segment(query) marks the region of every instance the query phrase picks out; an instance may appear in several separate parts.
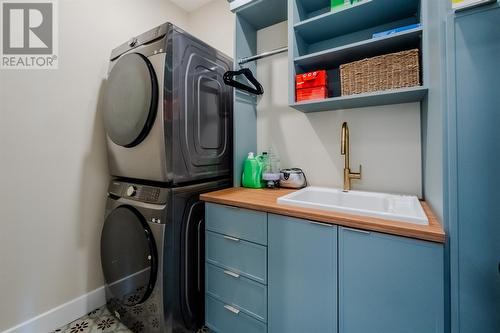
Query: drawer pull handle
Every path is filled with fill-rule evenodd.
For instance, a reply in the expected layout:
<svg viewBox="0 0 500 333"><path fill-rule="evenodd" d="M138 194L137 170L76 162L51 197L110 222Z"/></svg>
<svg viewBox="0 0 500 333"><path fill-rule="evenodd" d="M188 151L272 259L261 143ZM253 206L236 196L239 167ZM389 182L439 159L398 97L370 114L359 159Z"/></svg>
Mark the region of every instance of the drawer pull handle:
<svg viewBox="0 0 500 333"><path fill-rule="evenodd" d="M239 278L240 276L239 274L226 270L224 272L225 274L235 278Z"/></svg>
<svg viewBox="0 0 500 333"><path fill-rule="evenodd" d="M306 222L311 224L327 227L333 227L333 224L319 222L306 220Z"/></svg>
<svg viewBox="0 0 500 333"><path fill-rule="evenodd" d="M229 305L224 305L224 308L229 311L237 315L240 313L240 310L237 309Z"/></svg>
<svg viewBox="0 0 500 333"><path fill-rule="evenodd" d="M235 242L239 242L240 240L240 239L228 236L223 236L225 239L230 240Z"/></svg>
<svg viewBox="0 0 500 333"><path fill-rule="evenodd" d="M368 231L356 229L345 227L343 227L344 230L357 233L365 234L369 235L371 233Z"/></svg>

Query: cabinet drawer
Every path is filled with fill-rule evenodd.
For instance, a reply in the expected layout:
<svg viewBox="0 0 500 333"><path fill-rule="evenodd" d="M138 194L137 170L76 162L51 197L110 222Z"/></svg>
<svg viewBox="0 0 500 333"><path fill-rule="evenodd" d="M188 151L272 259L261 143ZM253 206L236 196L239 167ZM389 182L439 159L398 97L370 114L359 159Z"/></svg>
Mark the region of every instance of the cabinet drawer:
<svg viewBox="0 0 500 333"><path fill-rule="evenodd" d="M264 246L208 231L206 233L206 261L210 263L231 271L261 283L267 283L267 248Z"/></svg>
<svg viewBox="0 0 500 333"><path fill-rule="evenodd" d="M263 212L249 210L228 206L206 203L206 229L212 231L216 232L237 238L265 245L267 245L267 214Z"/></svg>
<svg viewBox="0 0 500 333"><path fill-rule="evenodd" d="M261 284L230 271L222 269L210 264L206 264L206 292L211 296L222 301L226 304L228 304L264 322L267 322L267 287Z"/></svg>
<svg viewBox="0 0 500 333"><path fill-rule="evenodd" d="M219 301L207 295L205 299L206 311L206 325L211 331L219 333L267 333L267 326L263 323L230 306Z"/></svg>

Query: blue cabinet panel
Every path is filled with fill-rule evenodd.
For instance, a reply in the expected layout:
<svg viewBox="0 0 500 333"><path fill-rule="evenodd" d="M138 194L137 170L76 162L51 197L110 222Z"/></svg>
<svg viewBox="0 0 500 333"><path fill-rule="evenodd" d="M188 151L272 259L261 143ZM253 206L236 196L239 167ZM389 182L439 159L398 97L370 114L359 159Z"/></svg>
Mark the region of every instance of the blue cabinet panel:
<svg viewBox="0 0 500 333"><path fill-rule="evenodd" d="M339 333L364 333L371 332L394 333L444 333L443 245L377 233L360 231L346 228L339 228Z"/></svg>
<svg viewBox="0 0 500 333"><path fill-rule="evenodd" d="M259 321L232 307L209 296L205 297L206 313L206 324L211 332L222 333L267 333L267 325Z"/></svg>
<svg viewBox="0 0 500 333"><path fill-rule="evenodd" d="M205 288L207 294L236 308L264 322L267 322L267 287L259 283L253 281L228 270L226 270L210 264L206 264L206 283Z"/></svg>
<svg viewBox="0 0 500 333"><path fill-rule="evenodd" d="M206 203L206 229L212 231L264 245L267 245L267 214L263 212L243 209L235 207Z"/></svg>
<svg viewBox="0 0 500 333"><path fill-rule="evenodd" d="M269 332L278 333L300 333L311 332L332 333L337 331L337 226L324 225L298 219L268 214L268 232L269 240L268 244L269 266L268 304L269 310L268 326Z"/></svg>
<svg viewBox="0 0 500 333"><path fill-rule="evenodd" d="M206 234L206 261L210 263L239 274L264 284L267 282L267 248L263 246L254 243L232 238L231 237L207 231Z"/></svg>
<svg viewBox="0 0 500 333"><path fill-rule="evenodd" d="M500 333L500 274L499 270L500 258L500 8L496 4L487 9L479 9L470 13L457 16L454 23L455 63L456 76L454 93L456 108L457 171L456 178L457 186L456 219L451 221L452 246L456 246L456 252L452 252L452 262L456 264L452 278L457 289L452 289L452 297L459 304L454 304L454 308L459 312L458 327L454 326L455 332L466 333Z"/></svg>

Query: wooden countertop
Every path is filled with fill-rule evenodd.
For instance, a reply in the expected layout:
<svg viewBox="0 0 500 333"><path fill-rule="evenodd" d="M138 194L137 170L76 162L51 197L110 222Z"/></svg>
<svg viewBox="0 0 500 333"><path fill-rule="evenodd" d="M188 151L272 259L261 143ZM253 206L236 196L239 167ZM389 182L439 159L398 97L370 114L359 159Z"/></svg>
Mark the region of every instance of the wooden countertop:
<svg viewBox="0 0 500 333"><path fill-rule="evenodd" d="M250 209L315 221L366 230L402 236L429 241L441 243L445 243L445 234L442 226L426 202L421 201L422 206L429 219L429 225L420 225L355 215L323 210L297 207L293 206L278 204L277 198L295 191L296 190L282 189L273 190L263 189L230 188L201 195L201 200L208 202Z"/></svg>

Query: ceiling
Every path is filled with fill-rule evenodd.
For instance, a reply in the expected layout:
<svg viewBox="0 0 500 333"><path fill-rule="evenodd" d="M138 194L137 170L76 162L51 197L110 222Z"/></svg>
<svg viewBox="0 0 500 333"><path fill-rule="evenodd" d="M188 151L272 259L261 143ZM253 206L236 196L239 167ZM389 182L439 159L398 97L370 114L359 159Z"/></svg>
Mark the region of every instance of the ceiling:
<svg viewBox="0 0 500 333"><path fill-rule="evenodd" d="M176 5L189 12L193 11L212 1L213 0L172 0L170 1L176 4Z"/></svg>

